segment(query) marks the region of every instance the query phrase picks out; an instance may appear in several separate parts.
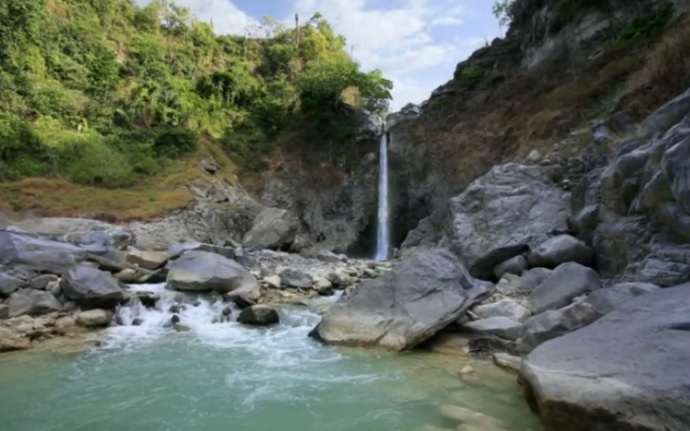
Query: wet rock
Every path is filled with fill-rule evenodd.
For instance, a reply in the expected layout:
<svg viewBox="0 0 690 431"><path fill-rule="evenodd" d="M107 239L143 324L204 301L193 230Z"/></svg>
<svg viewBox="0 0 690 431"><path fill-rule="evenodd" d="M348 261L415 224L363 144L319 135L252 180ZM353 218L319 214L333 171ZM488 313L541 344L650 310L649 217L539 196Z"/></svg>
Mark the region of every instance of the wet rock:
<svg viewBox="0 0 690 431"><path fill-rule="evenodd" d="M156 302L160 300L160 295L152 292L148 292L140 291L141 292L136 292L136 296L145 308L152 308L156 306Z"/></svg>
<svg viewBox="0 0 690 431"><path fill-rule="evenodd" d="M493 268L493 273L496 280L500 280L504 274L510 273L508 274L520 275L529 268L527 259L523 256L519 255L505 261Z"/></svg>
<svg viewBox="0 0 690 431"><path fill-rule="evenodd" d="M408 349L428 339L445 326L454 321L465 311L474 304L474 299L487 292L486 286L476 284L454 255L443 249L435 249L420 253L404 260L385 275L374 279L363 281L355 291L334 305L327 311L319 325L312 332L312 336L326 343L366 346L376 345L394 350Z"/></svg>
<svg viewBox="0 0 690 431"><path fill-rule="evenodd" d="M225 293L237 291L258 297L260 293L260 288L257 280L249 271L236 262L219 255L203 251L194 250L185 253L173 263L169 271L167 279L168 285L175 290L197 292L208 292L215 291L221 293Z"/></svg>
<svg viewBox="0 0 690 431"><path fill-rule="evenodd" d="M328 280L322 277L314 277L314 287L317 292L321 295L331 295L333 292L333 284Z"/></svg>
<svg viewBox="0 0 690 431"><path fill-rule="evenodd" d="M181 323L174 323L173 325L173 329L178 332L187 332L191 331L191 328L188 326Z"/></svg>
<svg viewBox="0 0 690 431"><path fill-rule="evenodd" d="M172 314L179 314L184 308L185 307L178 304L173 304L168 308L168 312Z"/></svg>
<svg viewBox="0 0 690 431"><path fill-rule="evenodd" d="M20 279L5 273L0 272L0 296L10 296L11 294L25 285L24 281Z"/></svg>
<svg viewBox="0 0 690 431"><path fill-rule="evenodd" d="M310 275L303 271L298 269L286 268L280 271L279 276L281 281L281 285L288 287L297 288L310 288L314 285Z"/></svg>
<svg viewBox="0 0 690 431"><path fill-rule="evenodd" d="M279 323L279 317L277 312L269 306L263 305L254 305L241 311L238 317L238 322L249 325L260 326L266 326Z"/></svg>
<svg viewBox="0 0 690 431"><path fill-rule="evenodd" d="M686 372L690 353L690 285L686 285L658 290L629 301L589 326L542 344L523 360L521 373L528 390L526 394L548 430L564 430L596 429L605 424L606 429L651 431L687 429L687 419L690 415L690 374Z"/></svg>
<svg viewBox="0 0 690 431"><path fill-rule="evenodd" d="M46 274L38 276L32 279L29 284L32 289L47 290L48 285L59 281L59 277L55 275L51 274Z"/></svg>
<svg viewBox="0 0 690 431"><path fill-rule="evenodd" d="M486 319L494 317L504 317L509 318L516 322L523 322L531 316L531 311L514 300L506 298L494 303L479 305L473 308L472 311L475 315L481 319Z"/></svg>
<svg viewBox="0 0 690 431"><path fill-rule="evenodd" d="M142 251L134 249L130 249L127 254L126 261L145 269L154 270L164 266L170 257L169 253L161 251Z"/></svg>
<svg viewBox="0 0 690 431"><path fill-rule="evenodd" d="M228 317L232 315L232 308L230 307L226 307L222 310L221 314L224 316Z"/></svg>
<svg viewBox="0 0 690 431"><path fill-rule="evenodd" d="M33 289L22 289L15 292L10 296L8 304L10 317L14 317L24 315L38 316L56 311L62 311L62 305L59 300L49 293L44 291Z"/></svg>
<svg viewBox="0 0 690 431"><path fill-rule="evenodd" d="M71 316L65 316L58 318L55 322L54 326L57 331L64 334L68 331L76 326L76 319Z"/></svg>
<svg viewBox="0 0 690 431"><path fill-rule="evenodd" d="M496 353L492 354L494 362L497 366L510 371L519 372L520 370L522 360L520 357L511 355L507 353L501 353Z"/></svg>
<svg viewBox="0 0 690 431"><path fill-rule="evenodd" d="M80 265L72 268L64 274L61 280L60 285L65 296L69 299L73 300L83 308L99 308L112 309L124 299L124 293L117 282L110 274L88 266Z"/></svg>
<svg viewBox="0 0 690 431"><path fill-rule="evenodd" d="M573 262L569 262L561 265L547 278L529 295L528 300L531 309L534 314L539 314L545 311L550 310L557 309L569 304L576 297L601 288L601 281L596 272L589 268Z"/></svg>
<svg viewBox="0 0 690 431"><path fill-rule="evenodd" d="M291 211L283 209L269 207L262 210L254 221L251 229L245 236L243 240L243 244L248 247L256 249L288 249L295 240L295 236L299 227L299 218Z"/></svg>
<svg viewBox="0 0 690 431"><path fill-rule="evenodd" d="M551 275L553 271L545 268L535 268L524 272L521 276L519 276L509 273L504 275L496 286L496 290L503 295L512 296L521 296L528 295L542 283L547 277Z"/></svg>
<svg viewBox="0 0 690 431"><path fill-rule="evenodd" d="M89 328L94 328L105 327L109 325L113 317L113 312L108 310L98 309L93 309L91 310L83 311L77 314L76 321L78 325Z"/></svg>
<svg viewBox="0 0 690 431"><path fill-rule="evenodd" d="M646 138L650 138L659 133L663 133L680 121L690 112L690 88L688 90L665 104L643 121L639 128L639 134Z"/></svg>
<svg viewBox="0 0 690 431"><path fill-rule="evenodd" d="M591 266L593 261L594 251L588 246L581 241L569 235L559 235L546 241L530 252L528 259L530 266L537 267L555 268L560 265L567 262L575 262L585 266Z"/></svg>
<svg viewBox="0 0 690 431"><path fill-rule="evenodd" d="M141 326L144 322L145 321L141 318L134 318L131 323L132 326Z"/></svg>
<svg viewBox="0 0 690 431"><path fill-rule="evenodd" d="M522 326L520 322L517 322L507 317L489 317L491 318L482 319L466 323L463 325L465 329L478 333L495 335L506 340L515 340L518 338Z"/></svg>
<svg viewBox="0 0 690 431"><path fill-rule="evenodd" d="M270 287L278 289L281 288L281 280L280 276L276 275L272 276L264 277L263 281Z"/></svg>

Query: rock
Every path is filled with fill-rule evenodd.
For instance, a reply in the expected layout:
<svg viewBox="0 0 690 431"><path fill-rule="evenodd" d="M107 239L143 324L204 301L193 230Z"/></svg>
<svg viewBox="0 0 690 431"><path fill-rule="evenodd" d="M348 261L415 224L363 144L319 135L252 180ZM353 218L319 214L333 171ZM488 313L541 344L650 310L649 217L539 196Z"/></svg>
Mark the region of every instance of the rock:
<svg viewBox="0 0 690 431"><path fill-rule="evenodd" d="M473 308L472 312L481 319L486 319L494 317L506 317L516 322L523 322L531 316L530 310L511 299L506 298L494 303L479 305Z"/></svg>
<svg viewBox="0 0 690 431"><path fill-rule="evenodd" d="M534 267L538 267L555 268L560 265L567 262L575 262L585 266L591 266L593 261L594 251L588 246L581 241L569 235L559 235L548 240L531 251L528 258L529 264Z"/></svg>
<svg viewBox="0 0 690 431"><path fill-rule="evenodd" d="M662 173L668 180L670 184L673 196L680 207L688 214L690 214L690 133L686 138L666 151L661 161Z"/></svg>
<svg viewBox="0 0 690 431"><path fill-rule="evenodd" d="M80 265L72 268L64 274L60 282L60 286L65 296L69 299L73 300L83 308L99 308L112 309L124 299L124 294L118 283L110 274L88 266Z"/></svg>
<svg viewBox="0 0 690 431"><path fill-rule="evenodd" d="M262 210L256 218L251 229L245 236L242 243L247 247L258 249L265 249L284 250L289 249L295 239L295 236L299 227L299 221L296 215L288 210L268 207Z"/></svg>
<svg viewBox="0 0 690 431"><path fill-rule="evenodd" d="M232 308L228 306L229 307L225 307L221 312L222 316L224 316L228 317L232 315Z"/></svg>
<svg viewBox="0 0 690 431"><path fill-rule="evenodd" d="M127 261L145 269L154 270L164 266L170 257L169 253L161 251L142 251L134 249L128 250Z"/></svg>
<svg viewBox="0 0 690 431"><path fill-rule="evenodd" d="M426 345L431 351L442 354L451 355L468 356L470 353L470 339L467 334L449 333L439 333L430 339Z"/></svg>
<svg viewBox="0 0 690 431"><path fill-rule="evenodd" d="M329 309L311 335L316 338L327 343L364 346L379 346L398 351L411 348L428 339L445 326L454 321L473 304L474 299L487 292L484 285L475 285L466 270L454 255L443 249L433 249L418 254L404 260L382 277L363 281L355 291Z"/></svg>
<svg viewBox="0 0 690 431"><path fill-rule="evenodd" d="M487 254L479 258L470 269L470 274L472 277L484 280L494 280L495 274L495 268L505 262L522 255L530 250L529 244L519 244L517 245L497 248L491 251Z"/></svg>
<svg viewBox="0 0 690 431"><path fill-rule="evenodd" d="M481 257L498 248L526 244L532 246L544 242L553 231L565 231L570 210L570 194L562 190L551 181L548 169L538 166L526 166L513 163L493 167L490 172L471 183L463 193L451 200L452 231L450 238L454 248L468 266L474 266Z"/></svg>
<svg viewBox="0 0 690 431"><path fill-rule="evenodd" d="M322 295L329 295L333 293L333 284L328 280L322 277L314 277L314 287L317 292Z"/></svg>
<svg viewBox="0 0 690 431"><path fill-rule="evenodd" d="M144 307L149 308L154 308L156 304L160 299L160 295L152 292L139 291L136 292L136 296Z"/></svg>
<svg viewBox="0 0 690 431"><path fill-rule="evenodd" d="M440 407L440 414L445 418L456 421L466 426L479 426L482 430L493 431L502 429L504 425L500 420L487 416L483 414L463 407L451 405L445 405Z"/></svg>
<svg viewBox="0 0 690 431"><path fill-rule="evenodd" d="M34 278L29 283L31 288L41 290L47 290L47 288L51 283L59 282L59 277L55 275L51 274L45 274Z"/></svg>
<svg viewBox="0 0 690 431"><path fill-rule="evenodd" d="M500 367L507 370L516 372L520 371L522 359L520 357L511 355L507 353L501 353L494 353L492 356L495 364Z"/></svg>
<svg viewBox="0 0 690 431"><path fill-rule="evenodd" d="M38 316L56 311L62 311L62 304L51 294L44 291L33 289L22 289L15 292L10 296L8 304L10 317L14 317L24 315Z"/></svg>
<svg viewBox="0 0 690 431"><path fill-rule="evenodd" d="M196 250L209 252L223 256L229 259L235 259L238 255L238 250L232 246L223 246L211 244L192 242L187 243L181 243L173 245L167 250L171 257L177 257L188 251Z"/></svg>
<svg viewBox="0 0 690 431"><path fill-rule="evenodd" d="M11 275L0 272L0 296L10 296L14 292L25 285L24 281Z"/></svg>
<svg viewBox="0 0 690 431"><path fill-rule="evenodd" d="M10 309L8 305L4 304L0 304L0 319L6 319L10 317Z"/></svg>
<svg viewBox="0 0 690 431"><path fill-rule="evenodd" d="M93 309L91 310L83 311L77 314L76 323L81 326L89 328L105 327L108 326L111 321L113 316L112 312L108 310L98 309Z"/></svg>
<svg viewBox="0 0 690 431"><path fill-rule="evenodd" d="M552 274L552 270L541 268L535 268L524 272L521 276L508 273L504 275L496 286L496 290L503 295L514 296L519 296L528 295L542 283L546 278Z"/></svg>
<svg viewBox="0 0 690 431"><path fill-rule="evenodd" d="M500 280L504 274L510 273L508 274L520 275L530 267L527 260L523 255L519 255L505 261L493 268L493 273L496 280Z"/></svg>
<svg viewBox="0 0 690 431"><path fill-rule="evenodd" d="M263 280L268 286L273 288L280 289L281 287L281 280L280 276L276 275L272 276L269 276L264 278Z"/></svg>
<svg viewBox="0 0 690 431"><path fill-rule="evenodd" d="M658 431L663 430L685 430L690 412L690 374L686 372L690 353L690 284L654 291L631 300L589 326L542 344L523 360L521 373L527 386L528 399L541 416L547 430L565 431L604 428L614 430Z"/></svg>
<svg viewBox="0 0 690 431"><path fill-rule="evenodd" d="M76 322L74 318L70 316L63 316L56 320L54 325L55 329L64 334L70 329L74 328L76 326Z"/></svg>
<svg viewBox="0 0 690 431"><path fill-rule="evenodd" d="M46 291L50 293L57 298L60 298L62 295L62 289L60 286L60 282L61 281L57 280L49 283L46 287Z"/></svg>
<svg viewBox="0 0 690 431"><path fill-rule="evenodd" d="M273 309L266 305L256 305L243 309L238 316L238 322L245 324L257 326L266 326L279 323L279 317L277 312Z"/></svg>
<svg viewBox="0 0 690 431"><path fill-rule="evenodd" d="M13 331L7 328L0 327L0 352L5 352L28 349L30 346L30 340L22 337L17 334Z"/></svg>
<svg viewBox="0 0 690 431"><path fill-rule="evenodd" d="M574 298L583 294L599 289L601 286L601 281L596 272L591 269L574 262L569 262L561 265L555 269L551 275L547 278L529 295L528 300L531 309L534 314L539 314L545 311L550 310L557 309L569 304Z"/></svg>
<svg viewBox="0 0 690 431"><path fill-rule="evenodd" d="M132 326L141 326L144 322L145 321L141 318L134 318L131 323Z"/></svg>
<svg viewBox="0 0 690 431"><path fill-rule="evenodd" d="M348 258L344 255L339 255L332 252L328 250L321 250L317 255L317 259L329 263L334 263L345 262Z"/></svg>
<svg viewBox="0 0 690 431"><path fill-rule="evenodd" d="M643 137L650 138L659 133L663 133L680 121L690 112L690 88L686 91L662 106L656 111L644 120L639 127L638 134Z"/></svg>
<svg viewBox="0 0 690 431"><path fill-rule="evenodd" d="M314 285L310 275L298 269L286 268L280 271L279 276L281 281L281 285L288 287L297 288L310 288Z"/></svg>
<svg viewBox="0 0 690 431"><path fill-rule="evenodd" d="M171 265L167 278L168 285L174 290L197 292L208 292L215 291L221 293L226 293L239 290L248 295L253 294L260 294L258 281L249 271L236 262L219 255L208 252L193 250L185 253Z"/></svg>
<svg viewBox="0 0 690 431"><path fill-rule="evenodd" d="M476 371L470 365L466 365L460 372L461 375L476 375Z"/></svg>
<svg viewBox="0 0 690 431"><path fill-rule="evenodd" d="M517 344L517 351L524 353L528 353L542 343L588 325L609 313L617 307L638 296L656 291L658 287L653 285L641 283L624 283L597 290L587 297L570 305L557 310L551 310L528 319L523 326Z"/></svg>
<svg viewBox="0 0 690 431"><path fill-rule="evenodd" d="M176 323L174 324L173 325L173 329L178 332L187 332L191 331L191 328L188 326L181 323Z"/></svg>
<svg viewBox="0 0 690 431"><path fill-rule="evenodd" d="M61 273L73 266L86 255L86 250L67 243L43 239L37 236L4 230L0 230L0 265L13 266L22 265L32 269Z"/></svg>
<svg viewBox="0 0 690 431"><path fill-rule="evenodd" d="M522 326L521 323L515 321L507 317L492 317L469 322L464 324L464 328L478 333L495 335L506 340L515 340L518 338Z"/></svg>
<svg viewBox="0 0 690 431"><path fill-rule="evenodd" d="M524 161L528 164L536 164L540 162L542 158L542 157L541 153L537 150L535 149L530 152Z"/></svg>
<svg viewBox="0 0 690 431"><path fill-rule="evenodd" d="M139 277L139 275L135 269L131 268L126 268L113 275L116 279L124 283L132 283L136 281Z"/></svg>

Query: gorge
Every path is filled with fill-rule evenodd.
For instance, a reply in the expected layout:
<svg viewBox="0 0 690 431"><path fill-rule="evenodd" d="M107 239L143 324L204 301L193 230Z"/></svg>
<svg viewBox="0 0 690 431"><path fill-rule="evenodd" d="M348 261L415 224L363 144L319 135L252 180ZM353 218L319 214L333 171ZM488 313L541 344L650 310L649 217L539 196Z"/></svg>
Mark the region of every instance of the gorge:
<svg viewBox="0 0 690 431"><path fill-rule="evenodd" d="M258 40L215 36L201 23L183 20L174 9L143 8L114 0L99 10L68 0L26 3L33 13L8 21L0 5L0 27L12 24L29 35L12 41L40 58L19 68L2 63L0 109L0 414L4 430L141 429L341 430L480 431L685 431L690 413L690 331L690 2L683 0L585 1L565 0L514 0L503 12L510 25L506 35L475 51L427 101L382 117L388 82L376 73L362 73L322 17ZM106 23L103 41L124 40L115 54L117 73L108 75L108 56L82 41L99 72L84 89L60 72L78 46L52 48L70 38L41 38L36 28L49 35L86 13L88 23ZM75 99L56 98L59 109L41 99L45 81ZM72 109L88 118L93 130L71 131ZM107 32L127 27L137 41ZM49 20L36 22L39 4ZM19 53L0 41L0 52Z"/></svg>

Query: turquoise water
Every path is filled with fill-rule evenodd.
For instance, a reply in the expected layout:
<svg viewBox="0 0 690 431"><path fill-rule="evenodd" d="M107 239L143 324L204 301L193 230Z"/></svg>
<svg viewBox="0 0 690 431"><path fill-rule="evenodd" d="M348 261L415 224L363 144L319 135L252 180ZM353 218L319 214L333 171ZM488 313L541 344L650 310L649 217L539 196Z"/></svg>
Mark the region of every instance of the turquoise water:
<svg viewBox="0 0 690 431"><path fill-rule="evenodd" d="M467 407L502 420L507 431L539 430L536 419L528 410L521 396L515 377L482 363L472 363L476 376L462 378L459 372L467 363L457 358L425 354L394 355L383 352L325 347L308 338L307 334L319 317L309 310L282 310L282 325L268 329L245 328L233 322L213 325L204 320L222 305L204 303L197 312L181 317L193 327L190 333L178 333L152 326L110 328L105 347L84 353L72 354L25 353L0 356L0 428L4 431L155 431L159 430L320 431L415 431L428 424L453 431L458 424L440 417L439 405L452 404ZM156 316L146 315L150 321L156 322Z"/></svg>

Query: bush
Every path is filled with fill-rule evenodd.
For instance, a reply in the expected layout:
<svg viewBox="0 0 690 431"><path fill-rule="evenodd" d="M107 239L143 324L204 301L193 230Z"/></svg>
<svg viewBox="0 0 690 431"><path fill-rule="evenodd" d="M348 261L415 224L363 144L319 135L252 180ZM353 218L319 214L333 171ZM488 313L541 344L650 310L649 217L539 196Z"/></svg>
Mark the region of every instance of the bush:
<svg viewBox="0 0 690 431"><path fill-rule="evenodd" d="M193 153L197 150L198 144L198 137L196 133L185 128L179 127L175 127L164 130L158 134L153 143L154 152L159 156L174 159Z"/></svg>

